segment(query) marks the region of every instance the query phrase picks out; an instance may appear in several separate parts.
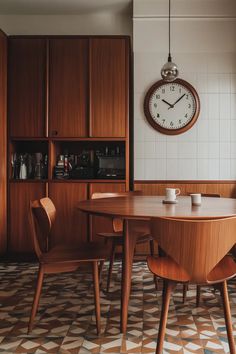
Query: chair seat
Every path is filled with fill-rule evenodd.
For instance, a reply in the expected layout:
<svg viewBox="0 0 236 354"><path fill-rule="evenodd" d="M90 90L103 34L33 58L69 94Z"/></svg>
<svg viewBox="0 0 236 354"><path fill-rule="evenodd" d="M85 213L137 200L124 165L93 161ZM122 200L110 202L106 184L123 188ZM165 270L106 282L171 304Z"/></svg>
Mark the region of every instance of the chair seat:
<svg viewBox="0 0 236 354"><path fill-rule="evenodd" d="M89 243L81 243L72 247L65 245L61 244L54 247L46 253L42 254L41 262L44 263L50 262L57 263L81 262L100 261L104 261L109 257L110 251L110 247L103 248L105 246L95 242L91 242Z"/></svg>
<svg viewBox="0 0 236 354"><path fill-rule="evenodd" d="M164 279L167 279L178 282L188 282L190 278L187 272L180 266L169 256L156 258L154 257L148 256L147 259L148 266L151 272L160 277ZM212 284L222 282L235 276L236 274L236 264L233 259L229 256L225 256L213 269L207 276L207 283Z"/></svg>
<svg viewBox="0 0 236 354"><path fill-rule="evenodd" d="M123 233L121 232L109 232L105 233L98 233L97 235L101 237L103 237L107 239L114 239L114 241L118 244L123 244ZM144 243L148 241L152 240L152 236L149 234L144 233L140 233L140 235L139 235L136 243L139 244Z"/></svg>
<svg viewBox="0 0 236 354"><path fill-rule="evenodd" d="M222 282L226 279L227 280L235 276L236 274L236 264L231 256L225 256L213 269L208 275L207 278L209 284L213 284L215 283Z"/></svg>
<svg viewBox="0 0 236 354"><path fill-rule="evenodd" d="M148 256L147 259L147 263L149 268L152 273L164 279L169 279L178 282L188 282L190 278L189 277L188 273L182 268L171 258L167 256L163 257L156 257Z"/></svg>

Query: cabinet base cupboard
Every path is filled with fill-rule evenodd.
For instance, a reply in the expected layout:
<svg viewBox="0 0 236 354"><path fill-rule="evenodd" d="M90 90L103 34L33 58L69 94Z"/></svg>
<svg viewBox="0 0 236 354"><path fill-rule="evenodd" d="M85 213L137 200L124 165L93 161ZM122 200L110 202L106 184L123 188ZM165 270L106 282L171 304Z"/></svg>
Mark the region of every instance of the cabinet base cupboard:
<svg viewBox="0 0 236 354"><path fill-rule="evenodd" d="M8 212L8 253L19 253L33 252L28 226L28 212L29 200L49 196L55 204L58 214L57 221L51 235L51 245L67 242L70 246L80 241L88 241L96 238L96 232L100 230L101 224L109 231L112 223L108 220L99 221L95 218L92 223L88 216L78 211L76 207L77 202L89 198L94 191L124 191L130 189L130 102L130 38L126 36L8 36L8 122L9 129L8 140L8 193L9 199ZM112 179L99 179L96 174L96 157L102 154L116 156L125 163L124 173ZM76 167L78 172L73 174L73 179L64 178L64 172ZM23 181L17 172L25 163L26 174ZM62 156L66 163L59 168L56 162L63 161ZM75 176L81 176L84 170L86 178L75 179ZM89 163L85 161L87 155L91 157ZM32 168L39 169L34 174ZM90 171L92 178L85 172ZM69 166L68 159L73 162Z"/></svg>

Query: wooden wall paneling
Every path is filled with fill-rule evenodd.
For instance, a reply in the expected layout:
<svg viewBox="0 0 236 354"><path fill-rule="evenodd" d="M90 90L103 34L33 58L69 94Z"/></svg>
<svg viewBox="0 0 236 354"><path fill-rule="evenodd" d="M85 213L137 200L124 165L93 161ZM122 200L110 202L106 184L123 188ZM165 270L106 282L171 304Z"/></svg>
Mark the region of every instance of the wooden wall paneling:
<svg viewBox="0 0 236 354"><path fill-rule="evenodd" d="M76 205L78 201L87 199L87 192L88 188L87 183L80 183L66 182L60 181L62 182L53 182L49 183L49 196L52 200L56 207L57 211L57 216L56 221L54 227L52 231L52 246L61 243L67 243L71 246L81 241L87 241L88 237L88 216L84 213L77 210Z"/></svg>
<svg viewBox="0 0 236 354"><path fill-rule="evenodd" d="M129 59L129 52L127 52L126 39L116 38L91 38L89 44L90 54L90 136L95 137L126 137L126 124L128 117L128 98L129 92L128 83L127 55Z"/></svg>
<svg viewBox="0 0 236 354"><path fill-rule="evenodd" d="M32 245L29 227L28 216L29 204L30 200L40 199L46 195L46 183L36 182L14 182L10 183L9 194L9 215L10 219L9 230L9 238L8 251L15 253L29 253L33 252L33 245Z"/></svg>
<svg viewBox="0 0 236 354"><path fill-rule="evenodd" d="M50 39L49 62L49 135L53 137L83 137L88 136L88 40L76 38L63 38L61 39Z"/></svg>
<svg viewBox="0 0 236 354"><path fill-rule="evenodd" d="M106 217L90 216L90 240L102 242L104 242L104 239L95 235L99 232L109 232L113 230L112 225L112 220ZM89 198L91 198L91 195L96 192L123 192L126 190L125 185L125 183L91 183L89 186Z"/></svg>
<svg viewBox="0 0 236 354"><path fill-rule="evenodd" d="M8 102L9 130L10 136L19 137L41 137L45 136L45 109L46 53L46 40L37 38L9 38L9 42L8 51L9 55L8 66Z"/></svg>
<svg viewBox="0 0 236 354"><path fill-rule="evenodd" d="M0 124L1 128L0 133L0 154L1 158L0 179L0 199L1 203L0 214L0 253L4 253L6 251L7 243L7 112L7 74L7 38L5 34L0 30Z"/></svg>
<svg viewBox="0 0 236 354"><path fill-rule="evenodd" d="M159 181L161 182L155 181L136 181L134 184L134 190L142 190L144 194L149 195L165 195L165 188L169 187L172 188L180 188L181 192L180 196L181 195L187 195L191 193L214 193L219 194L224 197L236 198L236 182L234 181L174 181L165 181L167 182Z"/></svg>

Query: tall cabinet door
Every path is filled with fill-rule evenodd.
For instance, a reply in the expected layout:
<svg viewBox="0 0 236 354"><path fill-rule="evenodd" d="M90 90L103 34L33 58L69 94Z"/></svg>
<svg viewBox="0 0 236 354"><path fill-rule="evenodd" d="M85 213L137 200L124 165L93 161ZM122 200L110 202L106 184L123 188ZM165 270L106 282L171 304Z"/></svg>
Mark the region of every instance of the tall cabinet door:
<svg viewBox="0 0 236 354"><path fill-rule="evenodd" d="M126 133L126 125L128 114L128 87L129 83L128 64L128 57L127 42L125 39L117 38L94 38L90 40L90 135L93 137L125 137Z"/></svg>
<svg viewBox="0 0 236 354"><path fill-rule="evenodd" d="M41 137L45 136L45 96L46 74L46 40L35 38L31 39L27 38L9 38L8 55L9 59L8 64L8 103L9 124L10 136L19 137Z"/></svg>
<svg viewBox="0 0 236 354"><path fill-rule="evenodd" d="M50 60L49 69L49 134L52 137L85 137L88 133L88 39L64 38L62 39L51 39L50 42L49 56Z"/></svg>
<svg viewBox="0 0 236 354"><path fill-rule="evenodd" d="M0 124L1 128L0 133L0 154L1 158L0 181L0 206L1 204L0 213L0 253L4 253L6 251L7 241L7 162L6 158L7 144L7 36L0 30Z"/></svg>
<svg viewBox="0 0 236 354"><path fill-rule="evenodd" d="M52 230L52 235L51 244L54 245L62 243L67 243L70 247L81 241L87 241L88 237L87 232L87 226L88 222L87 215L77 209L77 205L78 201L85 200L87 199L87 183L69 183L53 182L49 184L49 196L52 200L56 207L57 211L57 215L55 224Z"/></svg>
<svg viewBox="0 0 236 354"><path fill-rule="evenodd" d="M32 239L30 233L28 214L29 214L29 203L34 200L42 198L46 195L46 184L42 182L29 183L25 182L10 183L9 198L9 214L10 218L9 233L9 243L8 247L10 252L19 253L29 253L33 252L33 246Z"/></svg>

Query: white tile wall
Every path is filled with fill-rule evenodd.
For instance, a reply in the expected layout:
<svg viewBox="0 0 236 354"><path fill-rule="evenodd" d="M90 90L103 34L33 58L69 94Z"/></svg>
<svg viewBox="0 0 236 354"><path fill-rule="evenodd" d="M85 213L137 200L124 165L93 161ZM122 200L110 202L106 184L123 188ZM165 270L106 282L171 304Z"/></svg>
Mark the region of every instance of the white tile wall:
<svg viewBox="0 0 236 354"><path fill-rule="evenodd" d="M167 58L167 31L165 18L148 18L142 17L134 20L133 35L134 43L134 180L225 180L229 179L236 180L236 49L235 41L236 20L197 18L193 19L179 18L172 23L173 33L172 43L173 47L172 55L180 70L180 77L191 83L199 93L201 105L201 111L197 122L192 128L183 134L175 136L169 136L158 133L147 123L143 110L143 102L147 89L156 81L160 80L160 70Z"/></svg>

